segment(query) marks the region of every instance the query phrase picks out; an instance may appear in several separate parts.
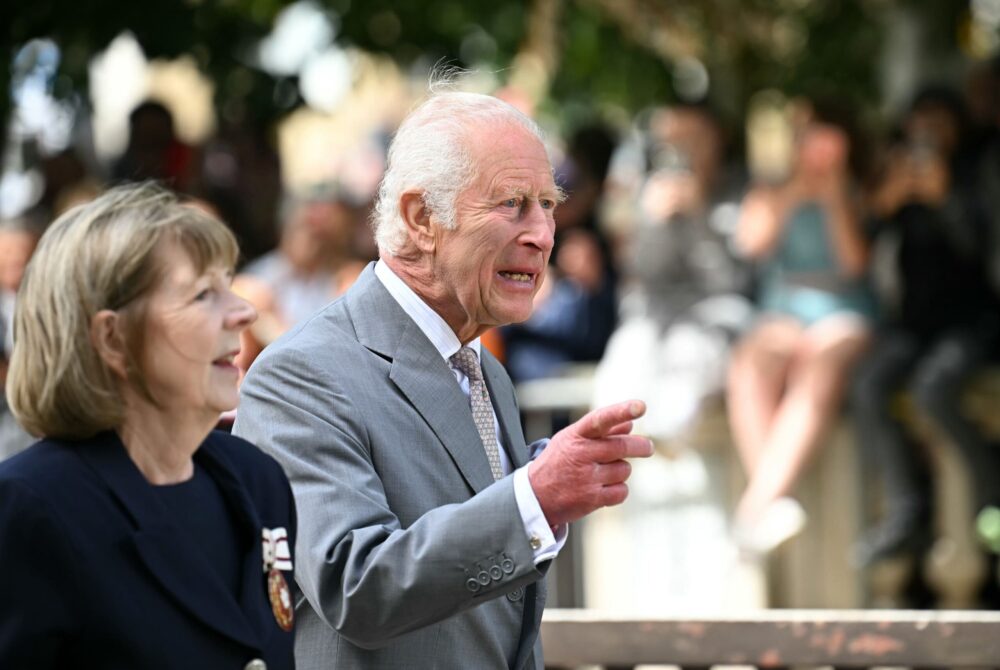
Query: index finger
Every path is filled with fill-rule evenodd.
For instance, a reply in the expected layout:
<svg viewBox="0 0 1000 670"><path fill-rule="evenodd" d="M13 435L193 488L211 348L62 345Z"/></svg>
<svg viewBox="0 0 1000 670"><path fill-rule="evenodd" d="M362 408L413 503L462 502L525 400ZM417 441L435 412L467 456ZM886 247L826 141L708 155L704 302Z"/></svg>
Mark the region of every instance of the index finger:
<svg viewBox="0 0 1000 670"><path fill-rule="evenodd" d="M586 438L599 438L608 435L616 426L643 416L646 410L645 403L639 400L631 400L596 409L588 413L575 424L578 434Z"/></svg>

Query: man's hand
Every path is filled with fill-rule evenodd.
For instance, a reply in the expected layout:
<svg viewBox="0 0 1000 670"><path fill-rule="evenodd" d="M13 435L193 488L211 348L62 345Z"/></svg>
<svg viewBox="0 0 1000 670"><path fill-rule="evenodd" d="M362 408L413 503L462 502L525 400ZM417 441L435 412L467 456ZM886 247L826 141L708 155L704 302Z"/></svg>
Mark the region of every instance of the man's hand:
<svg viewBox="0 0 1000 670"><path fill-rule="evenodd" d="M556 434L541 455L529 465L528 474L529 481L548 523L553 526L574 521L601 507L620 504L627 498L628 490L626 483L632 468L625 458L648 457L653 453L653 445L648 438L630 435L633 420L642 416L646 408L641 401L633 400L594 410L575 423Z"/></svg>

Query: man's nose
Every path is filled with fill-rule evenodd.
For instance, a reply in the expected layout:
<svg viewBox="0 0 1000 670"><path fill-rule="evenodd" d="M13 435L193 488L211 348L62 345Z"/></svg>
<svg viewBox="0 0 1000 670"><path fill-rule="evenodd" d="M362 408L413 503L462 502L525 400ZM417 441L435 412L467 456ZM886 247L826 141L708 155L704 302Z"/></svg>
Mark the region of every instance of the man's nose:
<svg viewBox="0 0 1000 670"><path fill-rule="evenodd" d="M522 242L535 246L545 253L551 252L554 244L554 235L555 225L551 210L544 209L539 201L532 201L525 216L527 228L525 233L522 237Z"/></svg>

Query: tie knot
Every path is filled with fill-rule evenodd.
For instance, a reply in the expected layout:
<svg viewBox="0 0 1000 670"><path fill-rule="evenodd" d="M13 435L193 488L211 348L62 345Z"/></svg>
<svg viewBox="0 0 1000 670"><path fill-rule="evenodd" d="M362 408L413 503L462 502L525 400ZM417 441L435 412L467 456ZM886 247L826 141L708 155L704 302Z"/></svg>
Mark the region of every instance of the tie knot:
<svg viewBox="0 0 1000 670"><path fill-rule="evenodd" d="M482 379L482 373L478 358L474 350L469 347L465 346L449 358L452 364L465 374L471 381L478 381Z"/></svg>

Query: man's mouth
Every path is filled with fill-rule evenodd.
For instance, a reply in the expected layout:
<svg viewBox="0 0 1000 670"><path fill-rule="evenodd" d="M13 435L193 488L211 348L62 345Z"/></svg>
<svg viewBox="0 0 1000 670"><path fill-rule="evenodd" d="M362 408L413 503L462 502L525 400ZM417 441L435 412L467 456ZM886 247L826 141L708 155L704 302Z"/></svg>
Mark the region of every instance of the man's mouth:
<svg viewBox="0 0 1000 670"><path fill-rule="evenodd" d="M507 279L514 281L525 283L533 283L535 276L533 273L517 272L501 271L498 274Z"/></svg>

